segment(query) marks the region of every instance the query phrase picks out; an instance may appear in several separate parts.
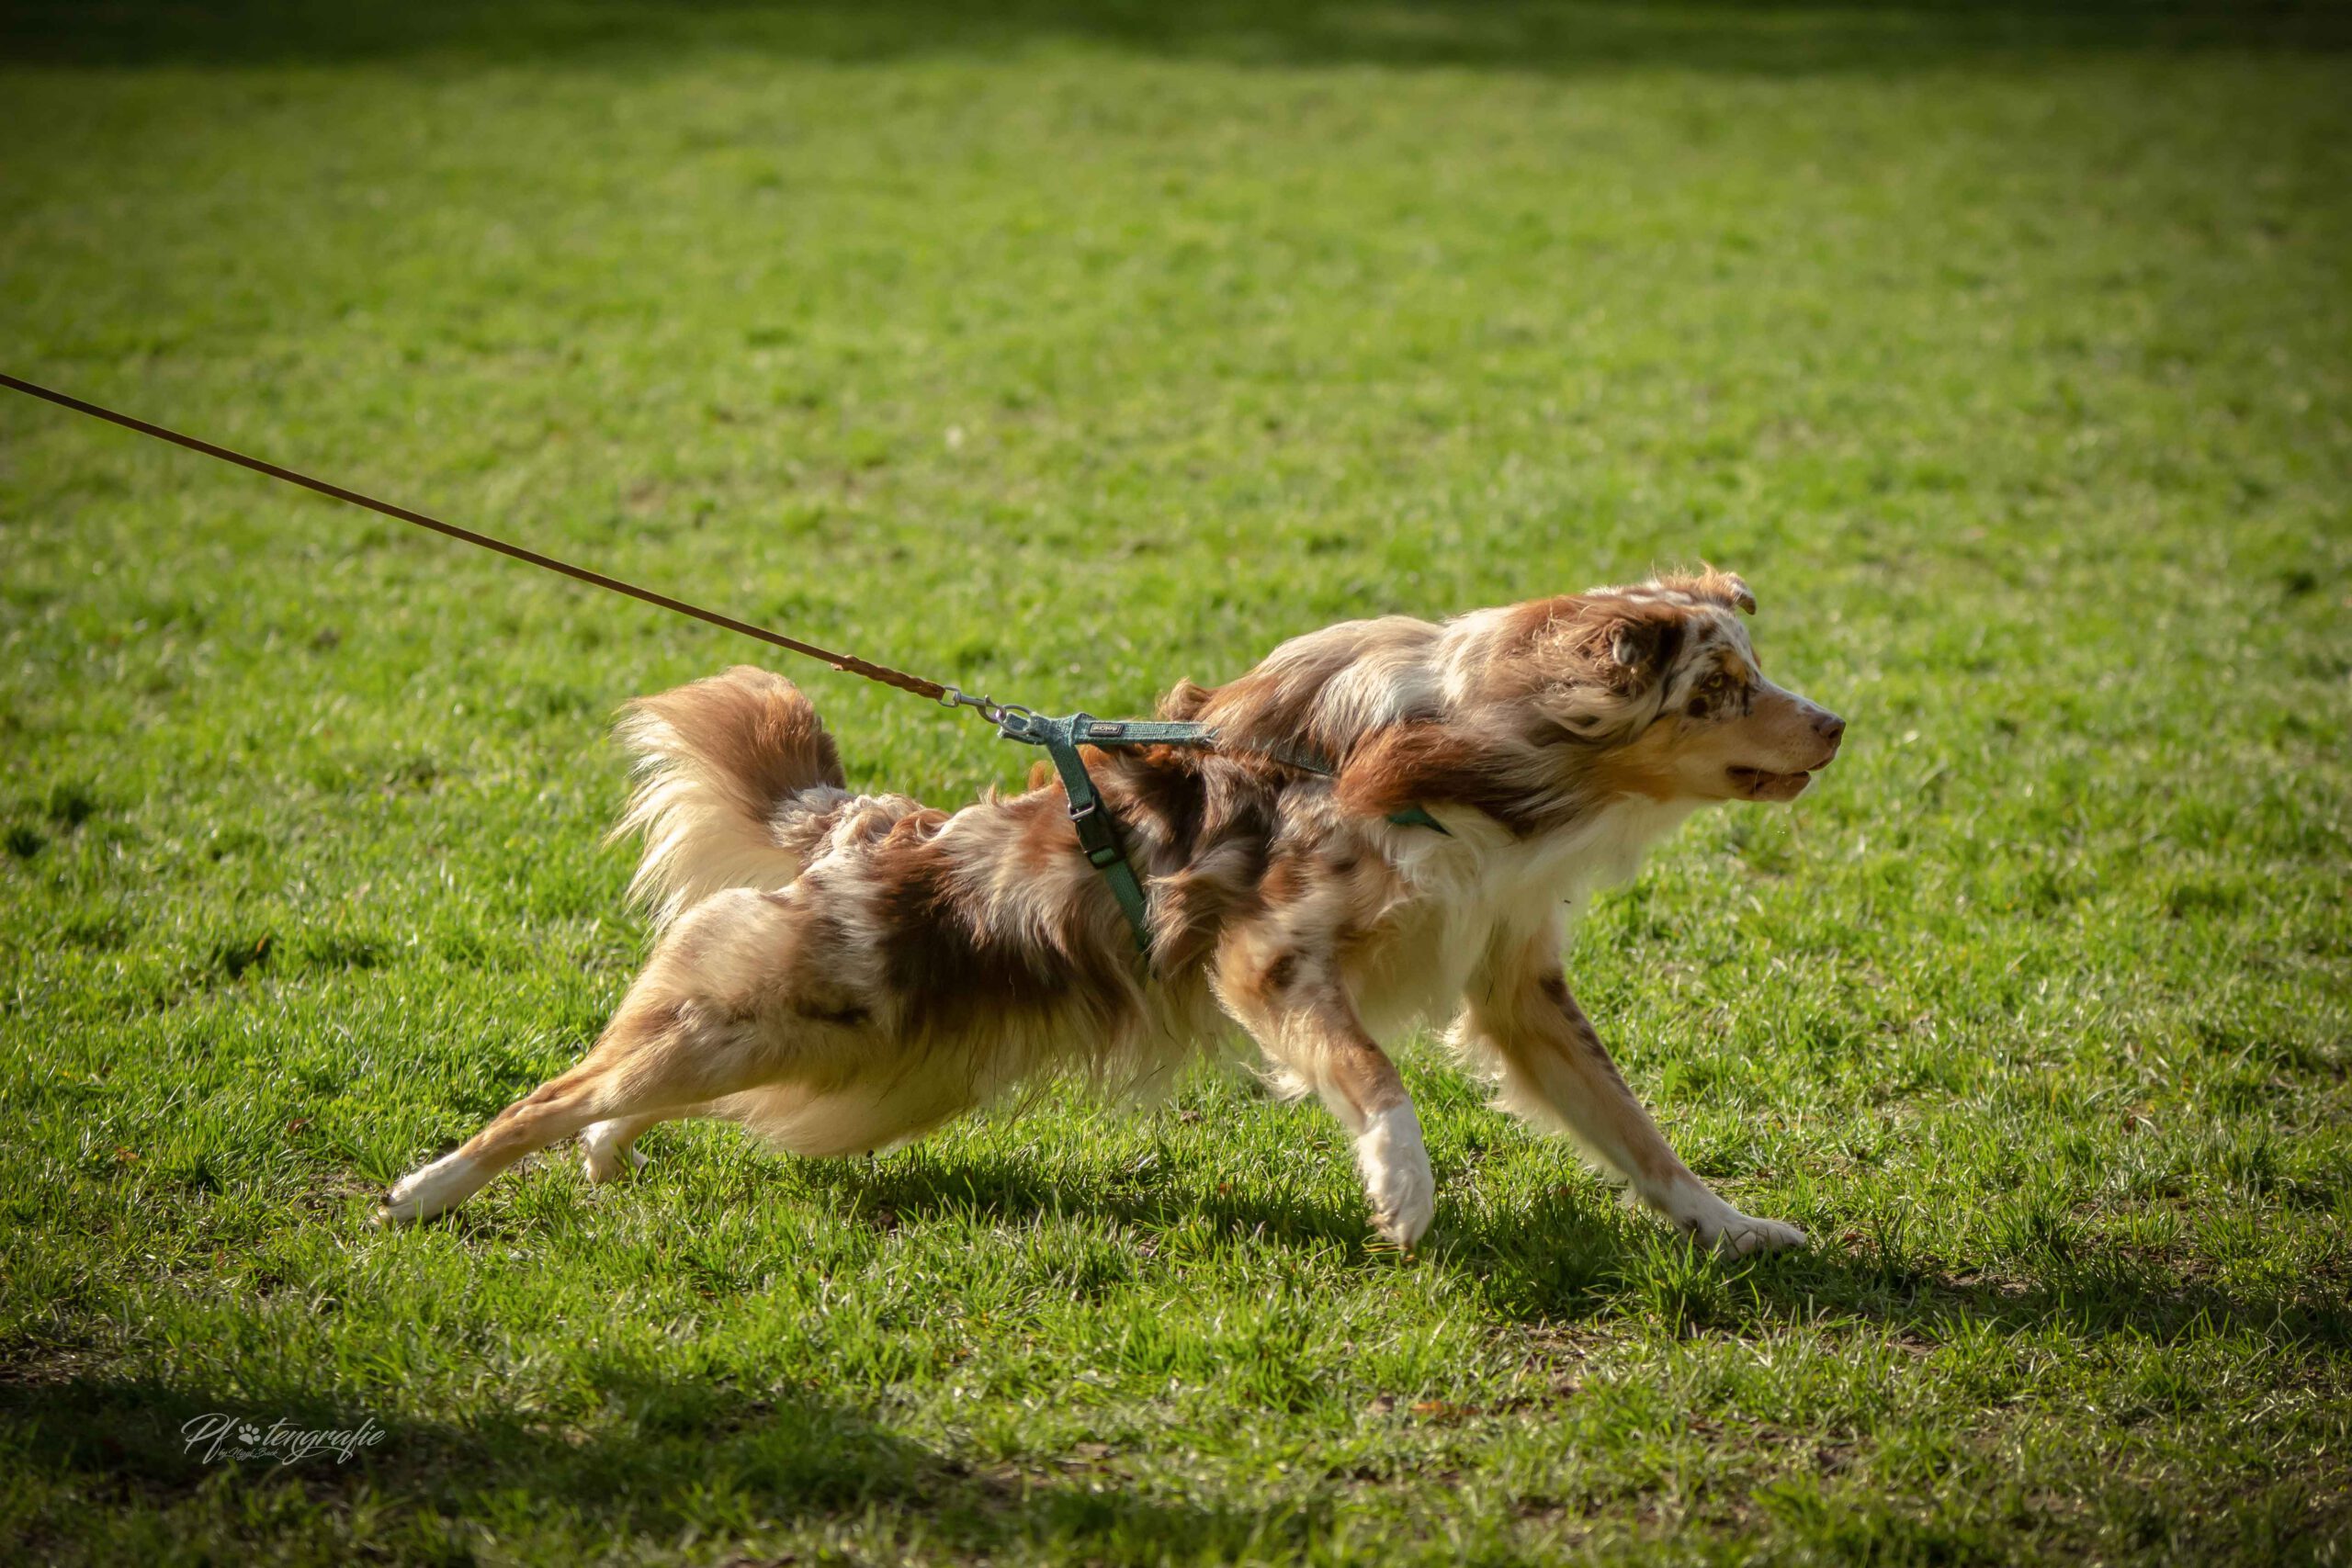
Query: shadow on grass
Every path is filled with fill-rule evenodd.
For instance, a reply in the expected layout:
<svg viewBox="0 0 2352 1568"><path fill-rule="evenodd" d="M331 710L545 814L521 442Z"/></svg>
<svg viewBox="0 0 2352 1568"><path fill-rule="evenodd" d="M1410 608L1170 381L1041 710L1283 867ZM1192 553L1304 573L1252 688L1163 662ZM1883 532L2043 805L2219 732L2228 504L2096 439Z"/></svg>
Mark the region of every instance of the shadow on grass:
<svg viewBox="0 0 2352 1568"><path fill-rule="evenodd" d="M1950 1268L1883 1250L1872 1243L1820 1238L1804 1251L1753 1260L1717 1260L1659 1231L1625 1241L1595 1230L1588 1212L1562 1205L1558 1214L1521 1213L1462 1230L1447 1258L1497 1314L1522 1322L1555 1321L1634 1311L1663 1316L1685 1330L1761 1331L1825 1319L1855 1318L1906 1337L1940 1341L1962 1327L1986 1327L2005 1335L2055 1330L2081 1339L2124 1334L2167 1342L2223 1331L2255 1332L2286 1343L2312 1339L2352 1344L2352 1309L2320 1296L2235 1291L2167 1273L2148 1259L2085 1244L2074 1251L2004 1260L1993 1270Z"/></svg>
<svg viewBox="0 0 2352 1568"><path fill-rule="evenodd" d="M1218 1183L1215 1190L1173 1189L1145 1177L1112 1185L1090 1179L1080 1191L1058 1184L1034 1161L1013 1153L949 1153L921 1145L884 1158L863 1161L796 1160L797 1178L838 1204L848 1220L970 1217L1017 1224L1045 1216L1097 1216L1154 1231L1203 1221L1216 1233L1235 1240L1299 1247L1363 1247L1369 1235L1360 1203L1340 1207L1311 1192L1243 1180Z"/></svg>
<svg viewBox="0 0 2352 1568"><path fill-rule="evenodd" d="M288 1516L304 1509L324 1517L312 1529L332 1535L336 1520L392 1559L474 1554L486 1522L523 1506L534 1523L597 1541L602 1552L631 1535L662 1542L816 1524L891 1519L932 1546L980 1554L1080 1540L1100 1561L1279 1553L1309 1539L1317 1516L1249 1514L1158 1502L1105 1484L1108 1475L980 1471L880 1427L859 1415L794 1393L747 1391L703 1377L604 1368L587 1373L604 1408L576 1420L501 1416L458 1425L327 1404L303 1390L215 1390L171 1382L88 1376L0 1384L0 1450L9 1463L63 1482L76 1517L45 1521L51 1533L82 1540L83 1512L190 1507L191 1516L220 1519L201 1499L224 1488L235 1497L225 1532L285 1535ZM347 1431L367 1418L382 1435L342 1461L324 1451L288 1464L189 1443L189 1425L225 1414L262 1427Z"/></svg>
<svg viewBox="0 0 2352 1568"><path fill-rule="evenodd" d="M1631 1313L1662 1315L1684 1327L1755 1331L1827 1317L1852 1316L1908 1335L1940 1339L1958 1325L1987 1325L2003 1334L2058 1329L2083 1337L2129 1333L2165 1341L2228 1329L2352 1344L2352 1306L2311 1296L2240 1292L2170 1275L2151 1260L2084 1244L2007 1262L1995 1279L1945 1269L1872 1244L1821 1240L1804 1252L1749 1261L1720 1261L1677 1239L1643 1214L1618 1220L1587 1198L1560 1194L1526 1207L1464 1219L1442 1214L1424 1253L1428 1266L1450 1271L1497 1316L1522 1323L1558 1323ZM930 1153L871 1165L808 1164L803 1179L837 1197L845 1218L968 1215L1019 1223L1046 1214L1094 1214L1150 1232L1202 1220L1237 1246L1348 1248L1370 1256L1369 1235L1362 1209L1235 1185L1206 1194L1138 1185L1065 1192L1015 1156L942 1156Z"/></svg>
<svg viewBox="0 0 2352 1568"><path fill-rule="evenodd" d="M917 57L996 57L1043 45L1076 44L1145 56L1273 66L1363 65L1570 73L1657 66L1766 74L1930 68L1977 59L2027 60L2131 51L2238 48L2342 48L2352 41L2352 19L2324 3L2248 6L2164 0L2079 0L2059 6L2021 0L1922 0L1876 6L1776 0L1674 6L1548 3L1544 0L1385 0L1379 4L1262 5L1245 0L1008 0L989 5L910 0L764 5L746 0L525 0L487 6L469 0L415 0L401 6L355 6L315 0L121 0L107 6L11 0L0 11L6 60L79 64L345 62L411 58L533 62L569 58L615 65L684 52L848 62Z"/></svg>

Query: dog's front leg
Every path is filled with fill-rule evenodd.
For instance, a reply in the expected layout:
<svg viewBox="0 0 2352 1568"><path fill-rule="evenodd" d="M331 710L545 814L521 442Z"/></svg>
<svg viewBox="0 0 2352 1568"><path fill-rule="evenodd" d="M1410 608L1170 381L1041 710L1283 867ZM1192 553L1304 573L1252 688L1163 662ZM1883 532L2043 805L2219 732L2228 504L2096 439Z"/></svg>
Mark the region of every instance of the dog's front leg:
<svg viewBox="0 0 2352 1568"><path fill-rule="evenodd" d="M1624 1179L1637 1198L1684 1232L1720 1250L1736 1255L1805 1245L1804 1233L1782 1222L1744 1214L1717 1195L1679 1159L1625 1083L1609 1054L1566 987L1553 941L1492 967L1474 988L1457 1042L1499 1067L1506 1106L1532 1120L1550 1122L1568 1133L1593 1160Z"/></svg>
<svg viewBox="0 0 2352 1568"><path fill-rule="evenodd" d="M1401 1247L1411 1247L1426 1232L1433 1216L1434 1184L1415 1108L1394 1063L1364 1029L1336 980L1302 973L1306 966L1292 954L1261 965L1229 953L1219 988L1228 1006L1272 1061L1312 1089L1350 1132L1377 1230Z"/></svg>
<svg viewBox="0 0 2352 1568"><path fill-rule="evenodd" d="M1283 1064L1306 1079L1353 1137L1355 1156L1377 1230L1397 1245L1410 1249L1427 1231L1433 1218L1434 1183L1416 1111L1395 1064L1362 1027L1342 999L1296 1011L1278 1021Z"/></svg>

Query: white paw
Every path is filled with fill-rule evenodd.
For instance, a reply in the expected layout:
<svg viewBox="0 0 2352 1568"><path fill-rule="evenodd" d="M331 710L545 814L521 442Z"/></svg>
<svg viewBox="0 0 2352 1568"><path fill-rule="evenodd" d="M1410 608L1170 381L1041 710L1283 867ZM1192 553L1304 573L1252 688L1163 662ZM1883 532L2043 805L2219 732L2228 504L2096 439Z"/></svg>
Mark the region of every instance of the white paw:
<svg viewBox="0 0 2352 1568"><path fill-rule="evenodd" d="M1372 1115L1356 1141L1356 1155L1371 1204L1374 1224L1385 1237L1403 1247L1411 1248L1428 1230L1434 1213L1434 1184L1416 1113L1408 1102Z"/></svg>
<svg viewBox="0 0 2352 1568"><path fill-rule="evenodd" d="M1692 1236L1725 1257L1739 1257L1805 1247L1809 1240L1800 1228L1781 1221L1745 1214L1717 1200L1714 1212L1684 1224Z"/></svg>
<svg viewBox="0 0 2352 1568"><path fill-rule="evenodd" d="M392 1187L372 1218L378 1226L416 1223L434 1217L454 1207L483 1184L474 1162L455 1152L409 1173Z"/></svg>
<svg viewBox="0 0 2352 1568"><path fill-rule="evenodd" d="M649 1162L634 1146L633 1141L622 1137L625 1122L616 1119L595 1122L581 1134L582 1164L589 1182L602 1185L639 1169Z"/></svg>

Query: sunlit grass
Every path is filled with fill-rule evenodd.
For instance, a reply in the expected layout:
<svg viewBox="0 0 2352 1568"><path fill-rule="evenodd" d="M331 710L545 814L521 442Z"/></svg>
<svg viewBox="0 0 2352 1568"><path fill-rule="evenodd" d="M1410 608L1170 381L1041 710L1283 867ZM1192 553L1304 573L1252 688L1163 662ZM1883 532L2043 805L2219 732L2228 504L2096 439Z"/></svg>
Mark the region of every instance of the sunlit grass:
<svg viewBox="0 0 2352 1568"><path fill-rule="evenodd" d="M1 77L0 354L8 368L858 652L1055 711L1139 712L1177 677L1224 678L1293 632L1366 613L1443 614L1708 558L1752 581L1768 669L1849 716L1847 755L1798 807L1703 818L1594 914L1570 967L1581 997L1685 1156L1740 1205L1805 1225L1813 1252L1745 1266L1694 1256L1410 1043L1441 1189L1436 1233L1414 1261L1372 1246L1344 1145L1324 1114L1210 1076L1148 1112L1060 1098L868 1164L783 1160L712 1126L661 1130L642 1179L592 1192L566 1156L537 1161L447 1224L382 1235L363 1224L375 1190L577 1055L642 953L621 852L598 846L624 784L602 727L617 703L759 649L17 399L0 413L0 1537L27 1559L637 1561L1821 1559L2343 1560L2352 1386L2352 1134L2346 1130L2352 688L2352 118L2341 59L2203 25L1958 15L1401 6L1306 24L1040 6L988 28L939 16L548 6L489 20L172 24L137 46L60 19ZM1028 765L978 725L822 671L797 670L842 737L854 780L952 802ZM348 1462L198 1461L178 1429L210 1410L386 1433Z"/></svg>

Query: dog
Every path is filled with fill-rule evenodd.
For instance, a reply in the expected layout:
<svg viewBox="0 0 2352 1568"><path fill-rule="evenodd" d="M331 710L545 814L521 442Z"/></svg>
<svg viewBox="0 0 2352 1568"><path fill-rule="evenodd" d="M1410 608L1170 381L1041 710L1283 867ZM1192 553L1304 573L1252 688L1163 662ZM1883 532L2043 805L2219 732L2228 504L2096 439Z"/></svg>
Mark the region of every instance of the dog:
<svg viewBox="0 0 2352 1568"><path fill-rule="evenodd" d="M1710 570L1429 621L1399 616L1344 623L1290 640L1241 677L1212 690L1183 681L1160 703L1161 716L1212 726L1216 746L1090 750L1085 758L1148 893L1148 954L1074 837L1063 788L1040 766L1028 789L944 812L906 796L850 794L833 739L805 696L784 678L747 666L628 705L618 733L638 759L637 786L615 835L644 838L632 892L647 900L659 933L649 961L585 1059L505 1109L459 1149L407 1175L386 1194L378 1223L420 1221L449 1211L523 1156L578 1134L588 1179L605 1183L641 1162L632 1145L656 1122L695 1115L732 1118L800 1156L836 1156L893 1148L1042 1076L1075 1072L1127 1087L1165 1079L1238 1024L1288 1089L1317 1094L1350 1132L1375 1229L1409 1249L1432 1224L1435 1188L1415 1108L1384 1045L1419 1021L1450 1021L1453 1051L1498 1082L1502 1107L1570 1136L1589 1160L1683 1233L1731 1255L1803 1245L1796 1226L1739 1213L1683 1166L1629 1089L1566 983L1560 957L1568 927L1595 889L1632 875L1645 852L1702 806L1793 800L1839 751L1844 720L1764 678L1742 618L1757 603L1739 577Z"/></svg>

